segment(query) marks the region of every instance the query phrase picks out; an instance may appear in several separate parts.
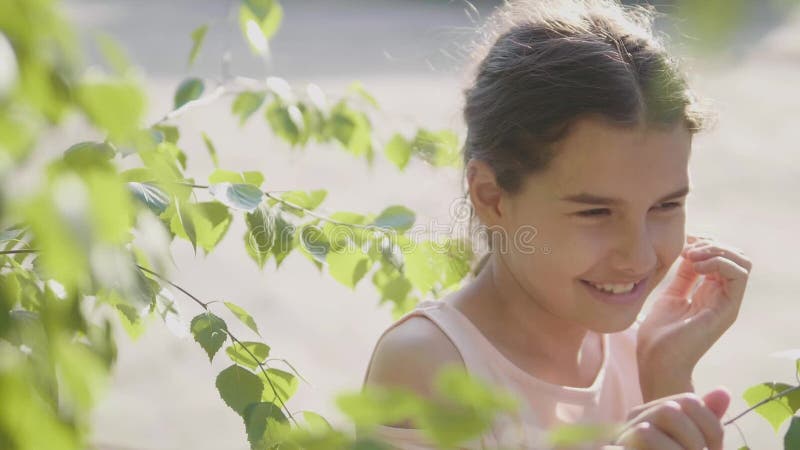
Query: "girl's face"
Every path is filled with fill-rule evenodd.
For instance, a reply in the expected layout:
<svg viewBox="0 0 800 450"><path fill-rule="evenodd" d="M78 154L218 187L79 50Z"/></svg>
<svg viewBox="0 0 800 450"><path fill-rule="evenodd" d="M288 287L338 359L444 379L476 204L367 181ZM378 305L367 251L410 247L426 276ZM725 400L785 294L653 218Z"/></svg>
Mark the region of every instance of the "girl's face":
<svg viewBox="0 0 800 450"><path fill-rule="evenodd" d="M523 288L541 307L554 315L599 332L619 332L631 325L640 311L647 296L664 277L683 249L685 238L685 201L689 185L688 166L692 136L683 125L668 131L651 128L618 128L598 119L585 119L576 123L569 134L555 145L557 154L546 171L528 177L518 195L502 194L499 207L504 212L498 220L511 238L501 256ZM642 284L635 299L621 303L597 299L587 281L599 284L633 283L641 280ZM527 229L528 243L522 243L525 235Z"/></svg>

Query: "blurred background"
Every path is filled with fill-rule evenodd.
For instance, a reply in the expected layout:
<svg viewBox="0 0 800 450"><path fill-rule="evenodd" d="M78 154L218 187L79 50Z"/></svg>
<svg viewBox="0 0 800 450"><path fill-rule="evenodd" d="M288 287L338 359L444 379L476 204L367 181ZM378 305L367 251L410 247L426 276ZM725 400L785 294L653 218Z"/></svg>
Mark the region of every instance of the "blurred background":
<svg viewBox="0 0 800 450"><path fill-rule="evenodd" d="M694 88L719 113L717 127L696 137L691 165L693 193L689 198L688 231L730 243L748 254L755 265L738 321L701 362L694 376L698 393L723 384L734 394L733 415L747 408L740 395L749 386L766 381L795 382L794 361L770 356L772 352L800 347L797 265L800 179L800 88L800 11L789 2L717 1L675 3L660 1L656 4L663 12L683 14L659 19L658 28L673 37L672 48L681 56ZM266 62L250 55L231 10L234 2L206 0L66 0L62 8L78 31L89 56L100 60L92 43L99 32L117 39L140 70L150 100L148 123L171 109L174 90L184 77L220 78L223 53L230 52L230 73L262 79L270 75L283 77L300 90L313 81L331 96L342 95L351 81L360 80L379 103L377 135L384 126L397 130L453 128L463 136L461 113L462 91L469 81L465 54L477 28L500 2L451 0L283 0L284 18L278 34L270 41L270 60ZM352 291L317 270L295 252L275 271L272 261L260 272L240 244L246 227L238 216L221 245L207 257L195 256L187 241L175 241L173 248L177 267L171 279L206 300L231 300L250 310L274 356L287 358L307 380L288 404L292 411L314 410L335 421L340 418L332 400L337 392L359 389L375 342L392 321L390 305L378 306L379 296L370 282L362 282ZM329 145L292 150L274 137L262 120L252 120L240 128L227 99L181 116L181 147L191 154L187 171L201 181L213 170L200 137L203 131L215 141L222 168L263 171L269 190L328 189L329 195L320 210L376 213L391 204L403 204L417 213L417 224L451 223L450 207L462 193L461 174L457 169L434 169L414 159L402 173L379 154L373 166ZM241 419L220 400L213 381L226 362L221 356L212 364L190 337L173 335L163 324L153 320L136 342L119 332L120 355L111 386L94 417L95 441L102 449L183 450L248 449ZM780 449L784 428L777 436L763 419L751 413L737 422L751 449ZM70 124L44 142L60 149L87 136L81 124ZM187 70L191 31L204 23L211 25L195 65ZM744 445L736 430L728 426L725 449ZM187 318L197 313L193 304L177 300Z"/></svg>

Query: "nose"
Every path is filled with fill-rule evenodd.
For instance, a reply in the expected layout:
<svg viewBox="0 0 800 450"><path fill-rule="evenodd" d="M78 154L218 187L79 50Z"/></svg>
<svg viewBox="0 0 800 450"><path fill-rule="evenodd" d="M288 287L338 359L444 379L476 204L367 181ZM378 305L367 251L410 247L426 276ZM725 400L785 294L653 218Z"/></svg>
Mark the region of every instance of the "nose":
<svg viewBox="0 0 800 450"><path fill-rule="evenodd" d="M651 234L646 223L640 223L627 227L623 228L614 257L614 265L618 272L633 277L643 276L651 272L656 265L657 261L657 254Z"/></svg>

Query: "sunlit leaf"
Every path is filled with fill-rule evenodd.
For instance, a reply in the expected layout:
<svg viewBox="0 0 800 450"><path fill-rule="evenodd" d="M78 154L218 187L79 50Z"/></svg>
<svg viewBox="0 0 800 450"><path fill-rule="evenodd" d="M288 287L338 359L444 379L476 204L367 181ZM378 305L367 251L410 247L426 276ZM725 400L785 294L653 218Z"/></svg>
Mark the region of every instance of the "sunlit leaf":
<svg viewBox="0 0 800 450"><path fill-rule="evenodd" d="M257 376L263 381L264 387L264 391L262 397L262 401L267 402L273 402L277 404L286 403L296 392L299 386L299 381L293 374L279 369L270 368L266 370L266 377L262 371L257 372ZM268 376L269 380L266 379Z"/></svg>
<svg viewBox="0 0 800 450"><path fill-rule="evenodd" d="M328 265L328 270L331 276L342 284L354 290L357 284L366 274L370 267L370 259L358 248L352 246L341 251L332 251L326 254L326 261Z"/></svg>
<svg viewBox="0 0 800 450"><path fill-rule="evenodd" d="M800 409L800 391L794 391L790 394L766 403L754 410L763 417L772 425L773 429L777 432L783 422ZM763 383L749 388L743 393L743 398L751 407L760 402L778 393L791 388L791 386L783 383Z"/></svg>
<svg viewBox="0 0 800 450"><path fill-rule="evenodd" d="M235 342L230 346L226 348L226 353L233 362L255 370L259 368L259 364L263 364L269 355L270 349L268 345L258 342L254 342L246 341L244 342Z"/></svg>
<svg viewBox="0 0 800 450"><path fill-rule="evenodd" d="M231 302L224 302L225 306L244 324L253 331L260 336L260 332L259 331L256 323L251 315L241 307Z"/></svg>

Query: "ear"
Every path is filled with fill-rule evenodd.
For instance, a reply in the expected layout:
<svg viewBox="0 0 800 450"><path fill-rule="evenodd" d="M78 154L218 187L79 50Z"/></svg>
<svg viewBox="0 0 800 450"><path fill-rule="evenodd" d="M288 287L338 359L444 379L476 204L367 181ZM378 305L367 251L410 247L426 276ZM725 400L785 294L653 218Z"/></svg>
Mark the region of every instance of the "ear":
<svg viewBox="0 0 800 450"><path fill-rule="evenodd" d="M470 199L475 210L475 214L480 218L481 223L488 227L501 224L503 214L503 190L497 183L495 173L487 163L483 161L475 159L470 159L466 165L467 179Z"/></svg>

